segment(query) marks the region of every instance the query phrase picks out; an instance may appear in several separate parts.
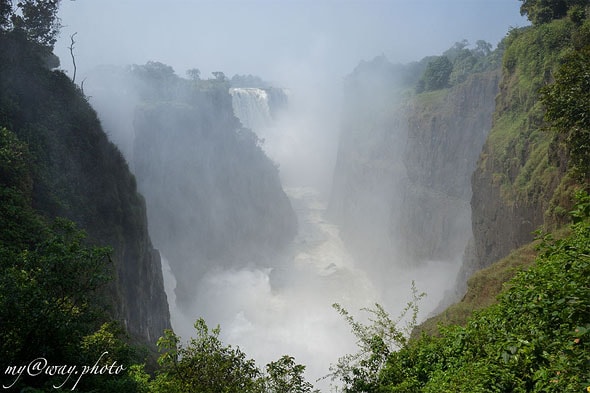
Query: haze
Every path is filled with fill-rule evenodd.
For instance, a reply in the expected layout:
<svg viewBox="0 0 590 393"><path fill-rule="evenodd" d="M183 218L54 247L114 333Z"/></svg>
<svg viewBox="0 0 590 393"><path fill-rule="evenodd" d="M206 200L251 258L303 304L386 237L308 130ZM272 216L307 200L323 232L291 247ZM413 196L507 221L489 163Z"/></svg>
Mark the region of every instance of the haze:
<svg viewBox="0 0 590 393"><path fill-rule="evenodd" d="M199 67L202 77L209 77L211 72L222 71L229 76L236 74L255 74L272 81L284 82L289 73L300 72L341 77L349 73L360 60L369 60L384 53L392 62L410 62L428 55L439 54L457 41L466 39L473 43L480 38L496 45L510 28L527 24L519 13L520 2L516 0L493 0L333 1L202 1L174 0L165 2L149 0L80 0L62 2L60 14L64 26L55 48L64 69L72 70L69 52L70 35L77 32L75 51L80 81L88 69L98 64L143 64L150 60L160 61L173 66L180 76L189 68Z"/></svg>
<svg viewBox="0 0 590 393"><path fill-rule="evenodd" d="M311 380L326 374L330 364L354 349L355 340L348 332L348 326L330 306L335 301L354 311L380 301L394 316L409 299L411 280L429 295L422 314L431 311L454 280L461 256L452 261L426 261L418 268L394 266L386 268L352 260L339 236L338 228L324 219L340 132L342 80L361 62L384 54L392 63L405 63L440 54L458 41L486 40L495 46L511 28L527 24L519 13L520 2L516 0L391 1L204 1L77 0L62 2L60 14L64 27L55 48L62 66L71 76L70 36L76 32L74 53L77 66L77 82L85 80L84 88L110 136L132 164L130 144L133 138L134 109L138 98L132 93L122 95L121 101L114 101L99 91L107 86L91 71L98 65L109 64L121 66L156 61L171 65L182 78L191 67L200 69L202 78L210 78L212 72L221 71L227 76L253 74L289 91L289 105L266 137L265 151L280 167L281 180L299 217L299 232L290 251L284 255L285 265L241 266L211 270L194 280L199 296L182 312L175 307L174 279L168 266L164 268L173 326L184 338L191 334L194 319L204 315L210 325L221 324L223 338L233 345L238 345L262 365L287 352L306 365ZM387 285L374 278L388 276ZM378 104L376 95L366 105Z"/></svg>

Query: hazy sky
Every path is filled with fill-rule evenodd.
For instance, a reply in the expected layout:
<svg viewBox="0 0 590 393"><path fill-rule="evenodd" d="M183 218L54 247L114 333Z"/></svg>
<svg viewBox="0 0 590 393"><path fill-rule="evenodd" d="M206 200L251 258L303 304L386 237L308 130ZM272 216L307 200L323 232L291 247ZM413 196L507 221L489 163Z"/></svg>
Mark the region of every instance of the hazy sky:
<svg viewBox="0 0 590 393"><path fill-rule="evenodd" d="M212 1L190 0L62 0L60 15L64 27L55 48L62 61L62 69L72 69L68 48L71 34L77 31L75 51L79 74L82 78L86 70L98 64L143 64L150 60L160 61L173 66L182 77L188 68L200 68L203 77L210 77L212 71L223 71L228 77L237 74L255 74L269 80L286 80L291 73L304 69L306 73L341 77L351 72L360 60L369 60L384 53L392 62L410 62L428 55L439 54L457 41L466 39L473 43L478 39L489 41L495 46L511 27L527 25L526 20L519 14L519 0L394 0L384 1L270 0Z"/></svg>

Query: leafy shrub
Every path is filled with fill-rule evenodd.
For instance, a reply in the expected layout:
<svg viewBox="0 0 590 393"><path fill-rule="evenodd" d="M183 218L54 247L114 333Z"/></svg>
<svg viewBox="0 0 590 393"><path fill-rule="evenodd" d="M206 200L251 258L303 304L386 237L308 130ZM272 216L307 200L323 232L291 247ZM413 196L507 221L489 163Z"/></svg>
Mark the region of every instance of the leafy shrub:
<svg viewBox="0 0 590 393"><path fill-rule="evenodd" d="M580 392L590 386L590 360L587 355L590 348L590 287L587 282L590 272L590 195L580 192L574 213L577 218L568 236L557 240L548 234L542 235L536 264L526 271L519 272L507 285L496 304L474 314L465 327L457 326L441 327L440 337L424 336L402 344L397 351L390 352L376 370L365 365L350 368L350 373L339 374L345 384L345 392ZM373 325L361 331L365 334L379 327L379 321L374 321ZM380 347L372 347L371 353L378 356ZM360 340L362 350L366 340Z"/></svg>

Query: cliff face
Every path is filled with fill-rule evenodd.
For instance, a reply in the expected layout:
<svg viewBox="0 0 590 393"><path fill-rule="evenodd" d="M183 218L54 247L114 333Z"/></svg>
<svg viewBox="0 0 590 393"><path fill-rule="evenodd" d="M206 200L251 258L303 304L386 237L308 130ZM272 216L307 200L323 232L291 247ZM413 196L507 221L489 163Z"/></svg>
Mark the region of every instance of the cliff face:
<svg viewBox="0 0 590 393"><path fill-rule="evenodd" d="M512 31L507 38L502 77L493 127L485 144L472 179L473 188L472 207L474 240L473 253L465 265L465 275L484 267L507 255L510 251L530 242L534 237L534 231L543 226L550 228L562 225L572 204L572 192L575 182L567 171L567 160L554 133L549 132L543 121L543 109L539 101L539 88L551 82L551 76L558 66L560 53L569 45L573 24L566 20L558 20L537 29L531 28Z"/></svg>
<svg viewBox="0 0 590 393"><path fill-rule="evenodd" d="M138 339L153 345L164 329L170 327L168 305L164 289L159 254L152 246L148 232L144 199L137 192L135 180L121 154L104 133L95 113L79 90L63 73L48 71L35 57L27 44L5 35L1 41L0 104L0 122L15 133L21 141L25 141L34 158L32 204L36 211L47 217L65 217L75 222L88 233L90 240L95 244L112 246L114 250L112 257L116 269L112 301L114 317L122 321L130 334Z"/></svg>
<svg viewBox="0 0 590 393"><path fill-rule="evenodd" d="M490 126L500 73L493 71L471 75L466 81L452 88L418 95L392 95L396 82L388 75L376 78L373 72L370 78L357 71L347 89L348 100L346 113L355 114L344 119L330 210L333 217L341 226L343 236L357 257L375 259L388 264L409 264L427 260L459 260L471 233L469 200L471 196L470 178Z"/></svg>
<svg viewBox="0 0 590 393"><path fill-rule="evenodd" d="M206 88L194 87L188 94L167 102L159 101L140 105L135 112L134 162L139 188L146 197L150 229L155 242L169 261L177 283L176 294L179 305L187 304L196 294L198 281L208 272L220 268L235 268L258 265L263 266L294 237L296 230L296 219L288 199L281 186L276 166L264 154L254 133L248 129L243 128L233 113L232 102L226 83L218 81L209 81Z"/></svg>
<svg viewBox="0 0 590 393"><path fill-rule="evenodd" d="M492 71L487 73L471 75L466 81L447 92L431 93L416 99L408 109L408 140L404 153L404 162L408 179L407 187L403 191L405 204L402 210L402 237L407 240L408 253L420 259L456 259L463 251L466 239L471 236L471 222L469 202L471 195L470 179L482 146L490 129L492 116L498 91L499 71Z"/></svg>

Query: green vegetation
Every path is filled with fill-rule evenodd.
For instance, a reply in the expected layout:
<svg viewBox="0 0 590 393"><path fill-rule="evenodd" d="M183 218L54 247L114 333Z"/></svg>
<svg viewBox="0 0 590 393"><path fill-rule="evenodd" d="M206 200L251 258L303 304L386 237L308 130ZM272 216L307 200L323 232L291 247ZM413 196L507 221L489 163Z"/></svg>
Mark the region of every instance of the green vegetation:
<svg viewBox="0 0 590 393"><path fill-rule="evenodd" d="M379 378L390 357L397 351L407 347L411 331L416 324L418 311L418 302L424 297L426 293L419 293L412 282L412 299L402 311L396 320L392 320L383 307L377 303L373 309L367 308L362 310L370 315L369 320L370 324L366 325L356 320L348 311L338 304L332 305L344 318L351 328L352 333L357 337L359 350L356 354L347 355L339 359L336 365L331 366L331 379L339 379L344 385L344 392L368 392L373 391L374 387L380 384ZM403 322L405 326L401 327L397 326Z"/></svg>
<svg viewBox="0 0 590 393"><path fill-rule="evenodd" d="M497 303L475 313L464 326L441 326L439 336L423 335L411 341L399 340L400 350L389 352L383 361L383 340L388 329L374 330L373 343L369 359L377 358L381 361L376 373L352 372L353 379L342 378L347 392L580 392L590 386L590 360L587 355L590 348L590 289L587 278L590 273L590 197L584 193L578 193L578 203L573 213L576 222L572 224L568 235L558 240L547 234L541 236L535 264L525 271L521 271L508 282ZM380 326L381 318L373 326ZM362 329L363 334L372 330Z"/></svg>
<svg viewBox="0 0 590 393"><path fill-rule="evenodd" d="M57 1L21 1L13 9L11 1L0 3L1 16L0 49L0 355L2 359L1 382L12 390L54 391L54 385L69 391L75 385L79 391L133 391L135 384L123 370L111 375L85 375L78 381L72 377L42 373L36 376L9 373L6 367L23 367L39 357L52 365L91 366L100 360L100 367L116 362L126 368L133 363L146 361L147 351L141 347L131 347L128 343L133 341L146 345L145 339L132 330L138 324L121 310L130 310L135 314L138 308L137 289L126 284L132 283L141 288L141 267L147 265L145 254L151 247L145 226L145 207L123 157L102 131L97 117L82 93L63 72L49 70L56 64L47 62L57 27ZM155 316L151 327L160 333L169 322L160 323ZM126 332L116 321L128 321ZM167 305L162 318L167 321ZM142 285L153 287L154 281Z"/></svg>
<svg viewBox="0 0 590 393"><path fill-rule="evenodd" d="M211 330L203 319L198 319L194 325L196 334L186 345L182 345L180 338L170 330L165 331L157 344L162 354L158 361L160 366L154 378L145 373L140 365L133 366L131 374L139 386L139 392L160 393L176 393L191 392L214 393L218 392L237 393L312 393L313 386L302 377L306 367L295 363L294 358L286 355L266 366L267 373L263 373L240 349L224 345L219 338L220 330L219 326Z"/></svg>
<svg viewBox="0 0 590 393"><path fill-rule="evenodd" d="M535 25L538 25L551 22L553 20L562 18L569 14L577 18L581 17L579 15L584 13L590 4L589 0L520 0L522 3L520 10L522 16L526 15L529 20Z"/></svg>
<svg viewBox="0 0 590 393"><path fill-rule="evenodd" d="M587 148L587 125L583 123L588 116L587 91L583 76L587 59L585 49L590 39L590 20L575 21L568 17L531 27L511 30L504 40L503 73L494 123L479 164L478 177L486 173L501 190L502 204L538 212L539 222L555 228L567 221L566 212L572 207L575 184L587 184L587 170L586 163L590 161ZM557 133L547 132L549 124Z"/></svg>
<svg viewBox="0 0 590 393"><path fill-rule="evenodd" d="M478 271L469 278L467 284L467 291L461 301L448 307L441 313L424 321L413 329L412 337L417 338L423 333L430 335L439 335L440 326L460 325L464 326L473 313L497 303L497 298L504 288L506 283L512 279L518 272L527 269L533 264L537 255L536 243L532 243L511 252L508 256L486 268Z"/></svg>
<svg viewBox="0 0 590 393"><path fill-rule="evenodd" d="M555 76L555 82L543 89L541 101L546 107L545 118L557 132L563 135L563 139L569 154L569 164L582 180L590 181L590 116L589 112L590 104L590 43L578 50L574 50L565 56Z"/></svg>
<svg viewBox="0 0 590 393"><path fill-rule="evenodd" d="M576 190L589 189L587 165L590 161L588 131L589 108L588 95L588 45L590 41L590 23L587 18L587 3L568 2L566 11L532 27L512 30L499 46L503 74L493 127L480 160L477 176L486 175L492 190L498 190L501 201L494 201L509 214L527 212L516 219L524 222L540 210L540 217L558 235L543 235L533 244L526 245L492 266L475 274L469 281L469 290L463 301L451 307L436 318L415 329L411 340L399 342L397 351L382 345L385 336L373 326L359 330L351 324L361 343L362 363L346 357L336 367L347 392L552 392L580 392L590 388L590 363L587 355L590 324L589 288L587 282L590 258L589 198L578 191L578 202L574 207ZM457 65L468 68L472 61L459 43L443 54L454 65L446 86L460 81ZM421 93L416 97L427 105L445 91ZM372 346L367 347L358 332L374 332ZM556 229L573 219L574 224L568 230ZM496 55L489 64L500 64L500 56ZM541 7L552 2L526 2ZM425 91L424 78L416 91ZM485 54L487 46L481 44L481 52Z"/></svg>
<svg viewBox="0 0 590 393"><path fill-rule="evenodd" d="M453 65L447 56L442 55L436 58L428 63L422 79L421 79L423 90L428 91L441 89L449 86L449 80L451 73L453 70Z"/></svg>
<svg viewBox="0 0 590 393"><path fill-rule="evenodd" d="M110 248L89 246L85 234L70 221L63 219L49 220L37 213L32 206L32 168L34 164L27 146L12 132L2 126L0 134L0 252L0 356L3 360L2 384L15 390L26 386L46 390L63 383L65 377L42 375L35 377L24 375L19 378L4 373L6 366L22 366L41 356L56 364L94 364L102 352L108 351L110 355L102 360L130 363L135 351L124 344L125 335L109 317L104 290L113 273ZM111 378L107 383L90 376L79 381L78 387L84 390L119 391L109 390L108 386L119 386L134 382L122 375ZM75 381L66 387L71 388Z"/></svg>
<svg viewBox="0 0 590 393"><path fill-rule="evenodd" d="M47 59L59 27L56 0L11 2L0 0L0 349L2 385L17 390L33 392L61 390L160 393L195 391L276 393L311 392L314 387L303 378L305 367L286 355L260 369L241 350L221 343L219 327L210 330L203 319L196 320L196 335L186 345L169 329L157 343L161 352L157 367L145 366L148 352L129 344L132 340L118 323L117 304L122 298L117 282L133 280L141 269L129 263L141 260L141 249L150 248L149 240L125 237L129 233L146 233L143 200L136 193L135 181L119 151L108 141L81 91L62 73L49 71ZM335 305L359 340L359 352L340 359L330 374L342 382L346 392L575 392L590 388L590 286L590 196L580 191L573 206L574 190L587 188L590 175L590 22L587 18L588 1L523 0L521 10L536 26L512 30L497 50L481 40L470 50L465 41L456 44L441 56L407 67L390 67L379 60L361 67L382 67L385 72L403 70L405 88L419 80L420 99L426 104L439 100L444 88L462 83L470 74L498 67L502 50L504 75L494 127L480 165L495 169L492 177L507 205L551 206L547 216L563 218L570 209L572 225L558 236L543 234L537 244L519 249L499 263L472 276L465 300L442 314L438 328L423 326L423 334L408 338L415 321L420 294L413 288L413 298L400 318L393 321L381 306L369 309L370 325L359 323L342 307ZM212 80L202 80L197 69L189 71L190 80L178 79L171 67L154 62L131 68L145 102L183 96L198 102L200 94L211 94L224 105L229 105L227 91L230 81L220 72ZM67 379L62 375L8 375L6 366L24 366L40 356L55 365L122 365L119 373ZM260 148L254 135L243 130L238 136L252 139L251 148ZM233 83L252 83L254 76L232 78Z"/></svg>
<svg viewBox="0 0 590 393"><path fill-rule="evenodd" d="M472 50L468 48L469 44L467 40L456 43L442 54L442 56L428 57L421 61L426 63L426 67L416 85L415 91L418 93L428 92L438 90L457 85L467 80L468 76L475 73L488 71L499 67L501 58L503 51L503 44L499 45L498 48L492 51L492 45L486 41L478 40Z"/></svg>

